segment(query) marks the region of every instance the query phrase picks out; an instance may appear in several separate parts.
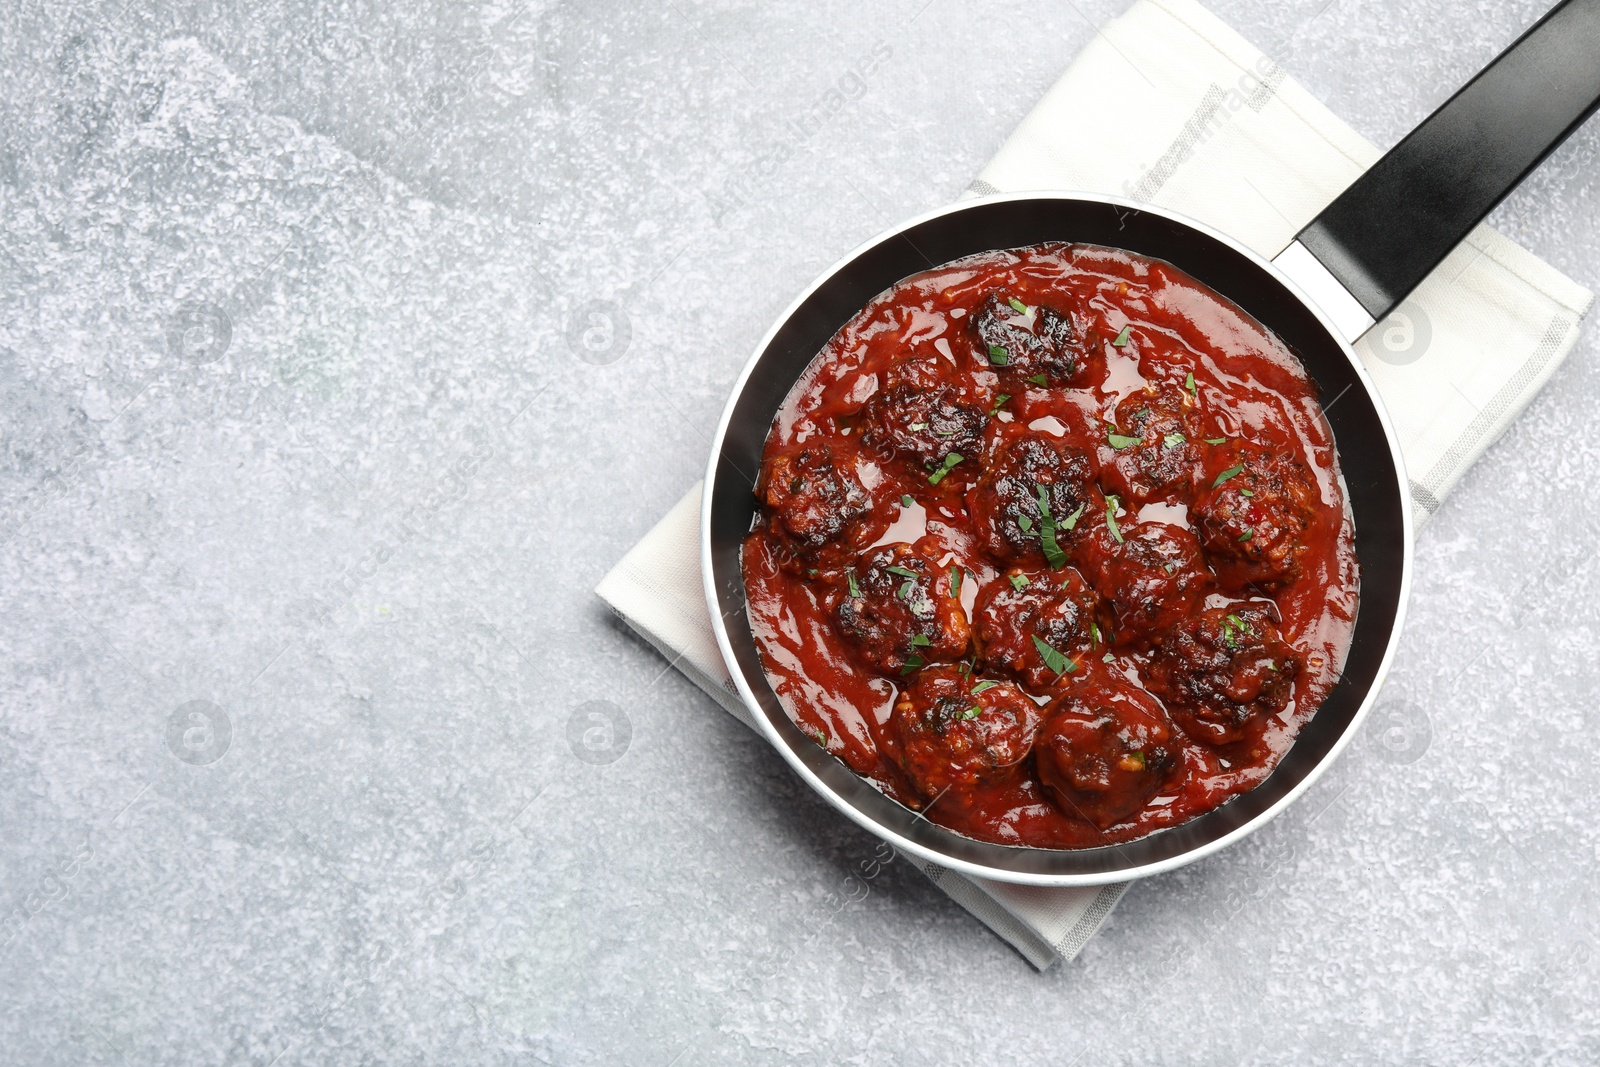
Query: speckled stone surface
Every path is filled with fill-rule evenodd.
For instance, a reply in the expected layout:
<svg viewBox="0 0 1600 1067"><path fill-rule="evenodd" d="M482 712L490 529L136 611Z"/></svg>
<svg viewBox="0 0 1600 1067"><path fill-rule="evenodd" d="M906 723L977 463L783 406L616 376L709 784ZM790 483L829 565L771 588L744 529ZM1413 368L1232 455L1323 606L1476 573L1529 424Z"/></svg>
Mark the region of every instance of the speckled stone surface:
<svg viewBox="0 0 1600 1067"><path fill-rule="evenodd" d="M1079 959L1040 975L901 861L874 866L875 843L810 796L773 754L610 617L590 592L598 578L697 478L726 389L768 322L820 268L891 221L953 199L1117 3L621 4L235 0L17 3L0 8L0 898L0 1061L6 1064L703 1063L1580 1063L1600 1060L1600 924L1591 894L1600 860L1597 561L1600 381L1595 324L1540 398L1422 533L1412 620L1378 722L1409 727L1398 749L1369 734L1287 815L1237 849L1135 888ZM1215 0L1221 13L1372 139L1390 145L1538 14L1543 0ZM1600 286L1600 127L1590 126L1495 216L1500 227L1590 287Z"/></svg>

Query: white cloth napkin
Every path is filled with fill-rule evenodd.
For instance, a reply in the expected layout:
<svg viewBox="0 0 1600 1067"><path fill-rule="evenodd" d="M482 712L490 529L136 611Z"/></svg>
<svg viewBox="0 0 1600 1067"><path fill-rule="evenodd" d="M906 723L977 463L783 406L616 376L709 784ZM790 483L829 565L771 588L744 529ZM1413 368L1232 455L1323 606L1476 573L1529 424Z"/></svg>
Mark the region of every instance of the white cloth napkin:
<svg viewBox="0 0 1600 1067"><path fill-rule="evenodd" d="M1204 220L1269 256L1277 252L1380 153L1263 55L1193 0L1143 0L1106 25L969 187L973 195L1043 189L1126 194ZM1594 295L1499 234L1481 226L1400 309L1355 346L1381 391L1402 441L1419 525L1431 515L1468 466L1502 433L1570 351ZM699 489L698 485L599 583L597 594L696 683L748 726L754 723L733 687L712 635L699 569ZM930 879L1041 969L1076 954L1098 929L1128 886L1050 889L990 882L919 863Z"/></svg>

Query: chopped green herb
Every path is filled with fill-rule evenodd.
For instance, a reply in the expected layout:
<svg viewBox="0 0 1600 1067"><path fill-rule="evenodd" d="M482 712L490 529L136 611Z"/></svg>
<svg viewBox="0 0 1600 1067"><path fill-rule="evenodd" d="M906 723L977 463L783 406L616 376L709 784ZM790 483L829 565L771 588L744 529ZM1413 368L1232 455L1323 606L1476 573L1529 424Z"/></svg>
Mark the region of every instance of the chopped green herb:
<svg viewBox="0 0 1600 1067"><path fill-rule="evenodd" d="M1121 450L1138 444L1143 440L1139 437L1123 435L1118 433L1113 432L1108 434L1108 440L1111 446L1117 450Z"/></svg>
<svg viewBox="0 0 1600 1067"><path fill-rule="evenodd" d="M922 574L904 567L896 566L890 566L886 568L887 572L893 574L904 577L914 579L920 578Z"/></svg>
<svg viewBox="0 0 1600 1067"><path fill-rule="evenodd" d="M941 467L928 476L929 485L938 485L953 468L965 459L960 453L952 452L946 456Z"/></svg>
<svg viewBox="0 0 1600 1067"><path fill-rule="evenodd" d="M1131 766L1125 769L1138 770L1144 770L1146 765L1144 755L1142 751L1136 751L1128 753L1124 758L1124 761Z"/></svg>
<svg viewBox="0 0 1600 1067"><path fill-rule="evenodd" d="M1077 668L1077 664L1068 657L1064 655L1042 640L1038 635L1033 635L1033 642L1047 668L1055 672L1058 677L1074 672Z"/></svg>
<svg viewBox="0 0 1600 1067"><path fill-rule="evenodd" d="M1231 649L1237 649L1237 644L1235 638L1239 635L1248 635L1252 632L1249 623L1237 614L1230 613L1224 617L1222 630L1225 643Z"/></svg>
<svg viewBox="0 0 1600 1067"><path fill-rule="evenodd" d="M914 647L925 647L931 645L931 640L926 635L918 634L912 637L911 644Z"/></svg>
<svg viewBox="0 0 1600 1067"><path fill-rule="evenodd" d="M1030 383L1043 387L1048 386L1048 379L1046 374L1041 373L1028 377L1026 380Z"/></svg>
<svg viewBox="0 0 1600 1067"><path fill-rule="evenodd" d="M815 578L819 572L816 568L809 568L806 572L808 578Z"/></svg>
<svg viewBox="0 0 1600 1067"><path fill-rule="evenodd" d="M1113 346L1120 347L1125 347L1129 342L1131 330L1131 325L1125 325L1119 334L1112 342Z"/></svg>
<svg viewBox="0 0 1600 1067"><path fill-rule="evenodd" d="M1076 524L1086 508L1086 503L1080 505L1062 524L1062 528L1070 531L1074 529Z"/></svg>
<svg viewBox="0 0 1600 1067"><path fill-rule="evenodd" d="M906 580L899 588L896 592L897 597L909 603L911 596L915 589L915 583L911 580Z"/></svg>
<svg viewBox="0 0 1600 1067"><path fill-rule="evenodd" d="M1056 525L1052 516L1046 488L1035 482L1036 496L1036 503L1041 519L1041 544L1048 562L1052 569L1059 569L1067 564L1067 556L1060 547L1056 535Z"/></svg>
<svg viewBox="0 0 1600 1067"><path fill-rule="evenodd" d="M1163 439L1163 446L1168 449L1174 448L1186 442L1185 436L1181 433L1173 432L1165 435Z"/></svg>
<svg viewBox="0 0 1600 1067"><path fill-rule="evenodd" d="M960 715L963 720L974 720L981 716L982 710L980 706L974 705Z"/></svg>
<svg viewBox="0 0 1600 1067"><path fill-rule="evenodd" d="M1007 348L1003 346L990 344L988 347L989 362L995 366L1005 367L1009 364L1010 354Z"/></svg>
<svg viewBox="0 0 1600 1067"><path fill-rule="evenodd" d="M1218 487L1241 473L1244 469L1243 463L1230 468L1220 473L1215 480L1213 484L1213 488Z"/></svg>
<svg viewBox="0 0 1600 1067"><path fill-rule="evenodd" d="M1090 626L1091 632L1095 643L1102 643L1102 639L1100 630L1096 622L1091 621Z"/></svg>
<svg viewBox="0 0 1600 1067"><path fill-rule="evenodd" d="M1033 529L1033 521L1027 516L1019 516L1017 520L1018 525L1024 533L1032 534Z"/></svg>
<svg viewBox="0 0 1600 1067"><path fill-rule="evenodd" d="M1103 656L1103 662L1109 664L1114 662L1114 657L1112 653L1108 652Z"/></svg>
<svg viewBox="0 0 1600 1067"><path fill-rule="evenodd" d="M966 661L962 661L958 667L958 673L964 676L970 675L973 668L973 663Z"/></svg>
<svg viewBox="0 0 1600 1067"><path fill-rule="evenodd" d="M914 506L915 502L913 498L908 494L906 494L901 496L901 503L903 507L908 508Z"/></svg>
<svg viewBox="0 0 1600 1067"><path fill-rule="evenodd" d="M1255 494L1249 489L1239 489L1240 495L1249 498L1253 498Z"/></svg>
<svg viewBox="0 0 1600 1067"><path fill-rule="evenodd" d="M1252 540L1255 534L1255 530L1251 528L1245 531L1237 540L1242 543Z"/></svg>
<svg viewBox="0 0 1600 1067"><path fill-rule="evenodd" d="M925 661L920 655L912 655L907 658L906 663L900 672L901 676L905 676L924 665Z"/></svg>
<svg viewBox="0 0 1600 1067"><path fill-rule="evenodd" d="M1120 506L1120 499L1114 495L1109 495L1105 498L1107 502L1106 521L1107 528L1114 540L1119 544L1124 543L1124 538L1115 517L1116 513Z"/></svg>
<svg viewBox="0 0 1600 1067"><path fill-rule="evenodd" d="M1268 669L1274 672L1278 672L1279 668L1275 661L1269 660L1265 662Z"/></svg>
<svg viewBox="0 0 1600 1067"><path fill-rule="evenodd" d="M973 687L971 692L975 695L980 694L985 691L998 685L997 681L987 679L978 682Z"/></svg>
<svg viewBox="0 0 1600 1067"><path fill-rule="evenodd" d="M822 729L814 727L805 731L809 737L815 741L820 746L826 748L827 744L827 735Z"/></svg>
<svg viewBox="0 0 1600 1067"><path fill-rule="evenodd" d="M1026 576L1019 573L1010 575L1009 578L1014 590L1020 591L1030 585L1029 580Z"/></svg>
<svg viewBox="0 0 1600 1067"><path fill-rule="evenodd" d="M952 566L950 572L950 580L951 596L959 598L960 594L961 582L962 573L959 568Z"/></svg>
<svg viewBox="0 0 1600 1067"><path fill-rule="evenodd" d="M1010 394L1002 394L997 397L996 401L991 410L991 415L997 415L1000 409L1008 400L1012 398Z"/></svg>
<svg viewBox="0 0 1600 1067"><path fill-rule="evenodd" d="M1008 299L1008 304L1017 312L1024 315L1028 314L1028 306L1017 298L1013 297Z"/></svg>
<svg viewBox="0 0 1600 1067"><path fill-rule="evenodd" d="M860 599L862 596L857 580L853 572L847 572L847 579L850 598Z"/></svg>
<svg viewBox="0 0 1600 1067"><path fill-rule="evenodd" d="M1192 371L1187 374L1185 381L1185 389L1190 392L1192 396L1197 396L1197 388Z"/></svg>
<svg viewBox="0 0 1600 1067"><path fill-rule="evenodd" d="M1218 437L1216 438L1212 438L1206 439L1206 443L1212 445L1219 445L1224 443L1227 441L1227 437Z"/></svg>
<svg viewBox="0 0 1600 1067"><path fill-rule="evenodd" d="M909 424L908 429L913 432L919 432L922 430L926 429L928 424L925 422L918 422Z"/></svg>

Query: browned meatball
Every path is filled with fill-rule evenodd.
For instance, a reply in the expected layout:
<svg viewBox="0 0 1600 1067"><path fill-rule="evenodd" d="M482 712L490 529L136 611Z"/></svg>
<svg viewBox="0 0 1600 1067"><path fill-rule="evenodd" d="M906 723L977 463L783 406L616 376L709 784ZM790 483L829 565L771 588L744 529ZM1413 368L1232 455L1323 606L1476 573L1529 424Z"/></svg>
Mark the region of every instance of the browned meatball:
<svg viewBox="0 0 1600 1067"><path fill-rule="evenodd" d="M1180 753L1169 721L1158 702L1144 691L1113 677L1071 691L1052 705L1035 742L1035 763L1041 784L1060 810L1104 830L1133 816L1174 779Z"/></svg>
<svg viewBox="0 0 1600 1067"><path fill-rule="evenodd" d="M1059 571L1010 571L984 588L975 605L974 629L981 655L988 664L1000 666L1036 689L1051 687L1064 675L1075 673L1078 665L1102 639L1096 615L1098 597L1076 568Z"/></svg>
<svg viewBox="0 0 1600 1067"><path fill-rule="evenodd" d="M1219 746L1245 738L1252 725L1283 711L1291 699L1293 684L1303 666L1303 657L1283 640L1276 623L1276 607L1268 601L1209 608L1181 625L1157 653L1146 676L1150 688L1164 699L1168 709L1190 737Z"/></svg>
<svg viewBox="0 0 1600 1067"><path fill-rule="evenodd" d="M757 494L768 507L773 529L798 558L811 564L840 565L881 535L890 522L888 514L874 515L871 498L861 481L858 468L859 458L853 446L843 442L822 440L795 447L772 455L763 468Z"/></svg>
<svg viewBox="0 0 1600 1067"><path fill-rule="evenodd" d="M899 695L889 722L890 750L916 791L929 803L952 789L963 792L982 782L995 782L1008 776L1027 756L1040 720L1040 708L1013 683L970 677L949 666L921 671L913 685Z"/></svg>
<svg viewBox="0 0 1600 1067"><path fill-rule="evenodd" d="M1061 385L1069 383L1087 363L1088 352L1068 315L1043 305L1029 305L1017 298L997 292L990 295L971 318L971 329L978 356L1004 377L1023 380L1043 375L1044 381L1036 384Z"/></svg>
<svg viewBox="0 0 1600 1067"><path fill-rule="evenodd" d="M1193 508L1202 543L1220 577L1236 588L1249 583L1270 592L1300 576L1304 534L1313 521L1319 496L1313 479L1300 457L1287 449L1273 449L1245 441L1231 441L1214 449L1205 464Z"/></svg>
<svg viewBox="0 0 1600 1067"><path fill-rule="evenodd" d="M974 456L989 418L987 409L946 360L935 355L904 360L884 372L882 387L869 399L863 410L864 421L863 440L866 446L883 455L900 454L927 471L938 471L952 453Z"/></svg>
<svg viewBox="0 0 1600 1067"><path fill-rule="evenodd" d="M902 543L883 546L863 557L847 572L845 586L835 591L834 617L838 630L854 647L857 655L866 665L884 672L909 672L928 662L949 661L961 657L970 645L970 627L959 597L952 590L951 568L942 567L912 545Z"/></svg>
<svg viewBox="0 0 1600 1067"><path fill-rule="evenodd" d="M993 442L978 481L968 497L969 510L982 547L995 559L1027 566L1064 566L1071 543L1078 537L1088 516L1099 506L1095 464L1090 453L1051 435L1008 426Z"/></svg>
<svg viewBox="0 0 1600 1067"><path fill-rule="evenodd" d="M1138 522L1125 512L1119 517L1096 516L1092 542L1084 547L1096 589L1110 607L1113 625L1109 640L1118 645L1159 643L1165 631L1190 614L1204 593L1209 577L1198 541L1190 530L1162 522ZM1120 505L1117 497L1107 497L1107 512Z"/></svg>
<svg viewBox="0 0 1600 1067"><path fill-rule="evenodd" d="M1185 504L1192 496L1200 460L1200 423L1194 397L1174 382L1144 389L1125 398L1116 408L1116 427L1107 436L1115 457L1103 470L1104 481L1125 499L1138 504L1156 500Z"/></svg>

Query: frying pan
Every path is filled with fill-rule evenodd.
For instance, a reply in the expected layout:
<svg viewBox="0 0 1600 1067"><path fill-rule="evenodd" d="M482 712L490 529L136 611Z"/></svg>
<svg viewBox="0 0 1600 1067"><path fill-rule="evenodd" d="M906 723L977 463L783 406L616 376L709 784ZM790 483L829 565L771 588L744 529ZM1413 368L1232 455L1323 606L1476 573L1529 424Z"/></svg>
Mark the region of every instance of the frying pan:
<svg viewBox="0 0 1600 1067"><path fill-rule="evenodd" d="M1097 885L1153 875L1211 854L1260 827L1297 798L1331 765L1359 728L1384 679L1399 639L1413 567L1410 489L1394 429L1351 344L1395 308L1494 207L1600 106L1600 0L1565 0L1360 178L1271 262L1210 227L1172 212L1115 197L1074 193L989 196L930 212L897 226L845 256L802 293L764 337L736 383L717 430L703 496L702 563L711 618L723 656L760 729L799 775L849 818L910 854L977 877L1037 885ZM774 415L809 362L832 335L873 298L909 275L972 254L1048 241L1103 244L1170 262L1241 306L1290 346L1317 384L1340 452L1362 575L1359 613L1343 675L1272 774L1258 787L1193 820L1128 843L1068 851L998 845L957 835L890 799L800 732L786 715L763 673L748 618L740 565L741 544L757 516L753 482Z"/></svg>

